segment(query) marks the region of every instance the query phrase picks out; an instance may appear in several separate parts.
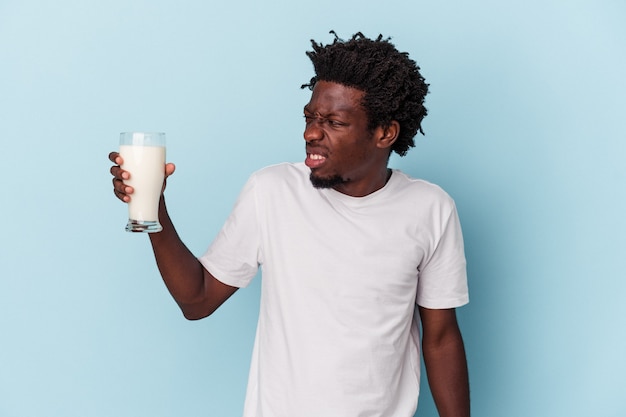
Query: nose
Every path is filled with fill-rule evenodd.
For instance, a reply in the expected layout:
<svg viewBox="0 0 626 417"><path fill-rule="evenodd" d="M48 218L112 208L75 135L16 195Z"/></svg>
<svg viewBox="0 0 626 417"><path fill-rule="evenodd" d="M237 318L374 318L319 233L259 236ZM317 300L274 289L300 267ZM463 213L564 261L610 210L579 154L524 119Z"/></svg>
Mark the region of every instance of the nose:
<svg viewBox="0 0 626 417"><path fill-rule="evenodd" d="M323 131L321 128L319 119L312 119L307 121L304 132L304 137L305 141L309 142L318 140L322 139L323 135Z"/></svg>

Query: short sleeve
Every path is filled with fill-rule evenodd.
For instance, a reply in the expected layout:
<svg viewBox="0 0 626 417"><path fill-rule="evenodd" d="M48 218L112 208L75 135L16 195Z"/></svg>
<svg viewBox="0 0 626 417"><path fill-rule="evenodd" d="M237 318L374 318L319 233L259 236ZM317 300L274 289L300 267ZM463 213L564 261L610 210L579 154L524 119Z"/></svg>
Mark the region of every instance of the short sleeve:
<svg viewBox="0 0 626 417"><path fill-rule="evenodd" d="M469 302L466 266L466 261L464 251L464 245L461 227L456 207L453 202L448 217L442 217L442 224L434 226L438 237L435 241L434 249L430 257L425 264L421 266L419 273L416 303L422 307L434 309L453 308L464 305Z"/></svg>
<svg viewBox="0 0 626 417"><path fill-rule="evenodd" d="M257 273L259 266L260 240L260 230L258 222L258 203L255 177L253 175L248 181L242 190L231 213L215 239L210 245L207 250L199 259L201 263L212 275L225 284L237 287L246 287Z"/></svg>

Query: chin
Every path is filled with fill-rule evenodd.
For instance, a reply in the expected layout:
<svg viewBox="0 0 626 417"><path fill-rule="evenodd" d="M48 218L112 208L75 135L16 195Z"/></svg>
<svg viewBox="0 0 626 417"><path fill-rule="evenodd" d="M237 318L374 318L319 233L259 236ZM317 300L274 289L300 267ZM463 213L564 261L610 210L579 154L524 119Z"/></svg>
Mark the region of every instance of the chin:
<svg viewBox="0 0 626 417"><path fill-rule="evenodd" d="M323 188L333 188L346 182L342 177L338 175L327 177L322 177L316 176L313 172L310 175L310 181L315 188L325 189Z"/></svg>

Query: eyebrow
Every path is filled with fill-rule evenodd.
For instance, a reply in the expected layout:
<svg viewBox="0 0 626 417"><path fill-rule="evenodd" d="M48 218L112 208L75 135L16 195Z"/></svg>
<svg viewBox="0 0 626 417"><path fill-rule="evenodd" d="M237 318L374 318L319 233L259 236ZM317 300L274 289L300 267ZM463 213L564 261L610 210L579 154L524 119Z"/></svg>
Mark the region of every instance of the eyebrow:
<svg viewBox="0 0 626 417"><path fill-rule="evenodd" d="M348 114L352 112L353 108L351 107L346 106L342 106L334 109L330 112L327 114L322 114L320 113L321 116L326 117L337 115L337 116L342 115ZM316 113L309 109L308 105L305 105L303 109L304 112L312 113Z"/></svg>

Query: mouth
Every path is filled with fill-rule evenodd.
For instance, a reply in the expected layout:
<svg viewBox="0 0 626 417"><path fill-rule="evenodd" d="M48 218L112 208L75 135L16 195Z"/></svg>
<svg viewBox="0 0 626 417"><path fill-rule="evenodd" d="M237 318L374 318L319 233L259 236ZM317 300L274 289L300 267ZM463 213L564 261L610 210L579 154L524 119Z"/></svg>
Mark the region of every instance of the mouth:
<svg viewBox="0 0 626 417"><path fill-rule="evenodd" d="M305 165L310 168L312 169L317 168L323 164L326 160L326 157L320 154L312 153L307 153L307 155L305 161Z"/></svg>

